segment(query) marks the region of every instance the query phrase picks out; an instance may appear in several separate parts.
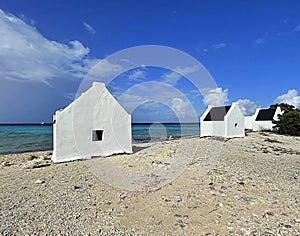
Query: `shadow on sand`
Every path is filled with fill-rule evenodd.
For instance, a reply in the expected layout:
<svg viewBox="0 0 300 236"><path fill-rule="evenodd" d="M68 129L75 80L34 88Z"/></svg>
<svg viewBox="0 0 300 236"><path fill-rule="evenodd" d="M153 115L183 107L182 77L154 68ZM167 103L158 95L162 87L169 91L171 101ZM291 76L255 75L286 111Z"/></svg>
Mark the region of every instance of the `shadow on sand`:
<svg viewBox="0 0 300 236"><path fill-rule="evenodd" d="M134 146L133 144L132 149L133 153L136 153L142 150L149 148L150 146L141 147L137 146Z"/></svg>

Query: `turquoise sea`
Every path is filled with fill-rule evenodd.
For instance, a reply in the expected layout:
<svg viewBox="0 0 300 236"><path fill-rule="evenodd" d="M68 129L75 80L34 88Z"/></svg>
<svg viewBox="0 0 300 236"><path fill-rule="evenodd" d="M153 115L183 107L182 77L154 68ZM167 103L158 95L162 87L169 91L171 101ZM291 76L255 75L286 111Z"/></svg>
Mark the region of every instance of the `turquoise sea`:
<svg viewBox="0 0 300 236"><path fill-rule="evenodd" d="M32 151L49 150L53 149L53 139L52 141L53 129L52 124L0 124L0 154L16 153ZM166 140L171 136L174 140L183 137L199 136L199 124L195 123L184 124L172 123L156 123L152 124L146 123L136 123L132 125L132 134L133 142L146 142L160 140Z"/></svg>

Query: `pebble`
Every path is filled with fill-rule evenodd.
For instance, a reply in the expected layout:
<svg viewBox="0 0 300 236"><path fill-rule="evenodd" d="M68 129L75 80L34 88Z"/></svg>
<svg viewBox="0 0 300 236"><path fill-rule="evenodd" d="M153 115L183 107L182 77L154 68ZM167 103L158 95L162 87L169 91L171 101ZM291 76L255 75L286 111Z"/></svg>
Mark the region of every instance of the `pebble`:
<svg viewBox="0 0 300 236"><path fill-rule="evenodd" d="M35 184L41 184L45 183L45 181L40 179L37 179L35 182Z"/></svg>
<svg viewBox="0 0 300 236"><path fill-rule="evenodd" d="M171 164L169 163L164 163L160 161L156 160L154 161L152 161L152 165L156 166L160 168L164 168L165 170L171 168Z"/></svg>
<svg viewBox="0 0 300 236"><path fill-rule="evenodd" d="M73 185L73 190L77 190L81 188L81 187L77 185Z"/></svg>
<svg viewBox="0 0 300 236"><path fill-rule="evenodd" d="M49 161L37 159L33 159L32 161L28 161L28 162L23 164L23 168L28 169L40 168L50 166L51 164L51 162Z"/></svg>
<svg viewBox="0 0 300 236"><path fill-rule="evenodd" d="M6 161L5 161L1 164L4 166L12 166L13 164L13 163Z"/></svg>
<svg viewBox="0 0 300 236"><path fill-rule="evenodd" d="M177 202L181 202L182 201L182 197L179 195L174 195L173 198L174 201Z"/></svg>
<svg viewBox="0 0 300 236"><path fill-rule="evenodd" d="M120 199L123 200L130 197L131 194L130 193L126 191L122 191L119 196L120 196Z"/></svg>

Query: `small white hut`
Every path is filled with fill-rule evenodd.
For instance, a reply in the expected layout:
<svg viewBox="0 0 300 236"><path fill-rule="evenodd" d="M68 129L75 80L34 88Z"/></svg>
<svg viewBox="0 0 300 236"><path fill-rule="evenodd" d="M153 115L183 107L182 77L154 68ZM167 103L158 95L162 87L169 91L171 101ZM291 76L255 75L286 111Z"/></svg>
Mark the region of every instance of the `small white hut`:
<svg viewBox="0 0 300 236"><path fill-rule="evenodd" d="M94 82L92 87L82 94L68 106L62 110L58 110L53 117L53 143L54 147L52 159L55 162L62 162L90 158L94 156L107 156L119 153L132 153L131 132L131 116L122 107L109 92L103 83Z"/></svg>
<svg viewBox="0 0 300 236"><path fill-rule="evenodd" d="M254 121L253 123L254 115L250 116L246 116L244 117L245 119L245 129L248 130L253 130L253 125Z"/></svg>
<svg viewBox="0 0 300 236"><path fill-rule="evenodd" d="M272 120L278 120L278 115L283 114L283 112L279 106L278 105L276 109L270 109L272 108L266 109L264 109L258 108L253 116L253 122L252 127L253 131L268 130L272 130L272 129L274 125L272 122Z"/></svg>
<svg viewBox="0 0 300 236"><path fill-rule="evenodd" d="M238 103L232 103L232 106L221 106L217 107L209 106L200 119L200 137L211 136L215 136L228 138L239 137L245 137L245 123L243 114L240 109Z"/></svg>

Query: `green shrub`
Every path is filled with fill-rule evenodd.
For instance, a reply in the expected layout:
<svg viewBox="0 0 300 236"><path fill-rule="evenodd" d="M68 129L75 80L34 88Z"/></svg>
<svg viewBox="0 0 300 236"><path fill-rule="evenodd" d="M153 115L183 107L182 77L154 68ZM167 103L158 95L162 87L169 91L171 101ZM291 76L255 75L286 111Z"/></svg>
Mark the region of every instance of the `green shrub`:
<svg viewBox="0 0 300 236"><path fill-rule="evenodd" d="M275 125L274 129L276 133L296 136L300 136L300 110L290 105L286 104L279 104L280 108L285 111L283 114L278 116L279 120L277 121L272 121ZM271 105L274 106L276 105Z"/></svg>

